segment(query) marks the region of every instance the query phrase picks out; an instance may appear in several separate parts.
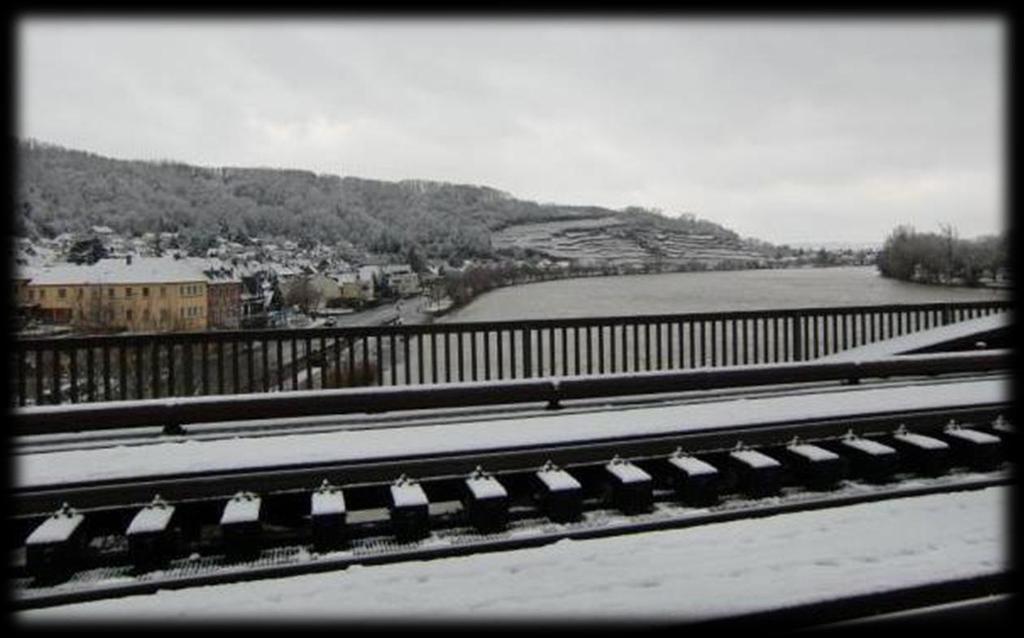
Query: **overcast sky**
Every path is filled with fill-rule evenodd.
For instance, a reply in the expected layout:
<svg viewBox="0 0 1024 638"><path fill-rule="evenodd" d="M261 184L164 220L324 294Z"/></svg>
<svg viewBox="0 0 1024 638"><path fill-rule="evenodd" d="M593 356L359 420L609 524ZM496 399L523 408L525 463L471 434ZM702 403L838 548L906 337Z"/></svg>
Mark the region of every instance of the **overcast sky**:
<svg viewBox="0 0 1024 638"><path fill-rule="evenodd" d="M952 223L964 238L999 231L1005 224L1003 205L1005 26L1000 20L699 20L679 18L643 20L502 19L394 20L344 19L239 21L24 19L19 24L18 91L19 135L124 159L170 159L204 165L284 167L387 180L424 179L492 186L524 199L565 204L656 207L671 215L689 211L749 236L779 243L814 241L880 242L900 222L928 232Z"/></svg>

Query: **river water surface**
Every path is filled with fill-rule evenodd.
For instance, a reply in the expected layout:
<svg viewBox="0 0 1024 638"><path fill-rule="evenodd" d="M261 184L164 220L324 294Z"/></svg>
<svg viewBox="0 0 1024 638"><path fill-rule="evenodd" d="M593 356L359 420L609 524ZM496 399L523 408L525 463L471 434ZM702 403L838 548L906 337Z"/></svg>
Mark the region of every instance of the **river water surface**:
<svg viewBox="0 0 1024 638"><path fill-rule="evenodd" d="M874 266L862 267L814 268L671 273L663 274L567 279L503 288L484 294L466 306L441 318L440 323L603 316L659 314L810 307L1008 299L1010 294L1001 290L938 286L910 283L881 277Z"/></svg>

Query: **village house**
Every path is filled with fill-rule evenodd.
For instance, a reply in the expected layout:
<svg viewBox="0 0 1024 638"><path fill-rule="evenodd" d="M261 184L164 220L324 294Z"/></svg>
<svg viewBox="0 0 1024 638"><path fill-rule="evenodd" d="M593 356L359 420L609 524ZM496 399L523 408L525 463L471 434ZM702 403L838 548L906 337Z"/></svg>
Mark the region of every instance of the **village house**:
<svg viewBox="0 0 1024 638"><path fill-rule="evenodd" d="M383 267L383 273L384 285L388 287L393 293L403 297L413 296L421 293L421 288L419 276L413 271L410 265L406 264L399 265L388 265Z"/></svg>
<svg viewBox="0 0 1024 638"><path fill-rule="evenodd" d="M207 260L202 267L202 272L207 281L208 299L208 327L233 329L240 327L242 311L242 283L241 279L232 267L218 260Z"/></svg>
<svg viewBox="0 0 1024 638"><path fill-rule="evenodd" d="M360 266L357 271L357 279L362 290L363 297L364 301L372 301L377 298L377 290L383 276L383 271L382 266L370 264Z"/></svg>
<svg viewBox="0 0 1024 638"><path fill-rule="evenodd" d="M350 304L365 302L363 287L360 282L356 273L352 272L347 272L343 273L335 273L333 277L339 288L341 299Z"/></svg>
<svg viewBox="0 0 1024 638"><path fill-rule="evenodd" d="M135 258L129 256L123 259L103 259L92 265L63 264L26 273L31 278L22 288L23 298L19 301L32 308L33 314L52 323L73 325L86 329L112 329L140 331L205 330L208 325L207 282L200 268L188 260L169 258Z"/></svg>

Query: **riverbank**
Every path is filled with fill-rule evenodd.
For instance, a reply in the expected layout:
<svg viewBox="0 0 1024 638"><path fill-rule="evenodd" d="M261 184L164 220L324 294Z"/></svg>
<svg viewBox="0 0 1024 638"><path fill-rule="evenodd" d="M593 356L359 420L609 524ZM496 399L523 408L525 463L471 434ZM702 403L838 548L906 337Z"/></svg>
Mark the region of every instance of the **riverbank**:
<svg viewBox="0 0 1024 638"><path fill-rule="evenodd" d="M982 279L973 285L967 284L961 279L956 279L947 282L943 281L927 281L919 279L905 279L897 277L893 277L880 272L880 276L897 281L925 286L931 286L951 288L974 289L983 289L1007 291L1013 292L1013 282L1005 279L1000 280L986 279Z"/></svg>

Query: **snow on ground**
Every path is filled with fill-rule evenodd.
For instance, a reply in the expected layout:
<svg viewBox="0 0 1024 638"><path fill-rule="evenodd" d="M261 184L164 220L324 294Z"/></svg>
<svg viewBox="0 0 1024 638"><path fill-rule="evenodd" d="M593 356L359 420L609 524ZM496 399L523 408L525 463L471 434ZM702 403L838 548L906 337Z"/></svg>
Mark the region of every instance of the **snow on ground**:
<svg viewBox="0 0 1024 638"><path fill-rule="evenodd" d="M1009 570L1007 522L1009 488L990 488L980 491L918 497L698 527L588 540L565 540L541 548L376 566L355 566L343 571L229 585L220 585L21 612L17 621L110 621L167 619L299 621L359 619L434 622L491 619L580 621L606 619L694 619L759 611L785 606Z"/></svg>
<svg viewBox="0 0 1024 638"><path fill-rule="evenodd" d="M920 409L1009 400L1010 392L1008 379L938 383L908 387L860 387L843 392L750 398L734 398L712 402L525 417L375 430L362 430L207 441L189 441L14 455L18 486L36 486L63 482L164 474L246 466L269 466L299 463L333 462L403 455L495 449L542 442L613 439L626 436L841 416L856 412L882 412L894 409Z"/></svg>

